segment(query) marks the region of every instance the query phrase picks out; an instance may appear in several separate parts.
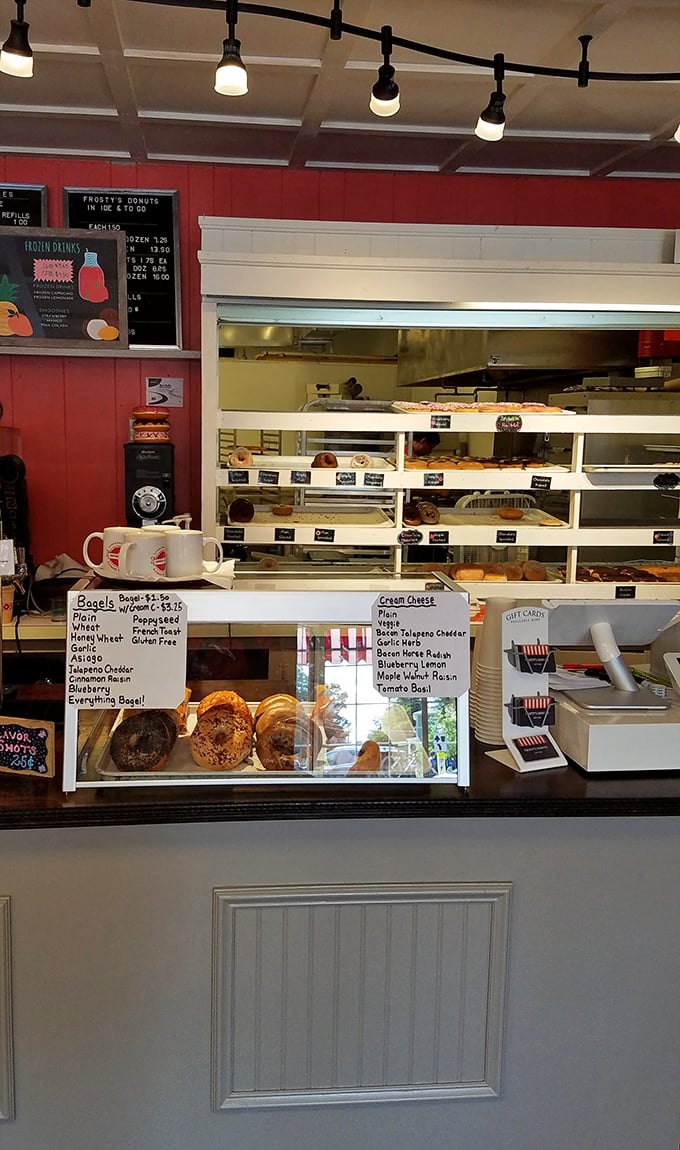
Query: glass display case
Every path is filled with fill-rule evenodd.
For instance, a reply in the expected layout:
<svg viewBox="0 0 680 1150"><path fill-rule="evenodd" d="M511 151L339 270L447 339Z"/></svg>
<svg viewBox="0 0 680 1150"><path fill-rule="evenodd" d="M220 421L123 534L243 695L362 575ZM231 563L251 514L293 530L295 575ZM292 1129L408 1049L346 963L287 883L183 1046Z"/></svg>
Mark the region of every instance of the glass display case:
<svg viewBox="0 0 680 1150"><path fill-rule="evenodd" d="M452 783L463 787L469 784L468 693L455 698L425 694L408 697L380 693L374 686L372 613L377 591L225 591L217 588L187 589L173 589L186 608L187 628L185 698L178 707L140 708L133 697L119 705L100 706L102 699L82 700L66 684L64 790L86 787L209 785L427 784ZM97 664L98 656L92 647L84 657L105 681L107 662ZM118 587L107 593L112 617L126 593ZM155 654L154 675L163 676L164 654L160 648ZM459 595L441 586L434 598ZM70 600L68 643L74 643Z"/></svg>

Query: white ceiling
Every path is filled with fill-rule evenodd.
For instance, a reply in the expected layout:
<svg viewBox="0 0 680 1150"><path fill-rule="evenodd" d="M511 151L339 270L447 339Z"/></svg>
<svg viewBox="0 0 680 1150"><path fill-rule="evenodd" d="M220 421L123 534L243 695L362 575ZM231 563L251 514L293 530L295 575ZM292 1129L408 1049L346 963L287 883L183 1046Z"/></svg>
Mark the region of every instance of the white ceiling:
<svg viewBox="0 0 680 1150"><path fill-rule="evenodd" d="M494 85L490 72L395 48L393 59L401 92L401 113L384 121L368 112L368 99L381 57L378 43L348 34L333 42L323 27L241 12L237 31L249 77L249 94L233 99L214 93L213 78L226 30L224 7L215 0L187 0L183 7L145 0L91 0L91 8L78 7L76 0L25 0L36 74L29 80L0 75L0 152L240 164L404 170L566 174L679 178L680 146L671 139L680 119L680 83L595 82L581 90L573 80L506 74L506 134L500 143L482 143L472 128ZM580 57L579 34L591 34L590 64L596 71L680 71L680 3L671 0L343 0L344 22L372 29L391 22L394 35L485 59L503 51L507 61L574 70ZM296 10L328 18L333 0L298 0ZM0 0L0 41L16 11L14 0Z"/></svg>

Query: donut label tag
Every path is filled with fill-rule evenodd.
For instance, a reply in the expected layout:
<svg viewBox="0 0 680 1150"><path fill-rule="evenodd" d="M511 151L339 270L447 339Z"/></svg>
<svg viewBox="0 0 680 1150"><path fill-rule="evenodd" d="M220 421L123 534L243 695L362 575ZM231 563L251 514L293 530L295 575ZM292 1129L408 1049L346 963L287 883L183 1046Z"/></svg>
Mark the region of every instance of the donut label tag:
<svg viewBox="0 0 680 1150"><path fill-rule="evenodd" d="M231 485L240 485L249 483L249 473L247 469L237 469L239 470L230 469L228 472L228 483Z"/></svg>
<svg viewBox="0 0 680 1150"><path fill-rule="evenodd" d="M417 529L407 529L401 531L397 537L397 542L403 545L408 544L420 544L423 540L423 533Z"/></svg>
<svg viewBox="0 0 680 1150"><path fill-rule="evenodd" d="M231 542L242 542L245 538L245 528L241 527L223 527L223 540Z"/></svg>
<svg viewBox="0 0 680 1150"><path fill-rule="evenodd" d="M497 416L495 423L495 429L499 432L519 432L522 428L522 417L518 414L502 414Z"/></svg>
<svg viewBox="0 0 680 1150"><path fill-rule="evenodd" d="M364 475L364 485L368 487L381 488L384 486L384 473L366 472Z"/></svg>
<svg viewBox="0 0 680 1150"><path fill-rule="evenodd" d="M653 532L652 544L671 545L674 543L674 532L671 530L659 530Z"/></svg>
<svg viewBox="0 0 680 1150"><path fill-rule="evenodd" d="M615 587L615 599L632 599L636 598L636 586L631 584L627 585L619 585Z"/></svg>
<svg viewBox="0 0 680 1150"><path fill-rule="evenodd" d="M424 487L442 487L444 482L444 476L443 472L425 472L423 476L423 483Z"/></svg>
<svg viewBox="0 0 680 1150"><path fill-rule="evenodd" d="M550 476L537 475L532 477L531 482L531 489L536 490L549 490L551 487L552 480Z"/></svg>
<svg viewBox="0 0 680 1150"><path fill-rule="evenodd" d="M496 533L496 543L501 544L515 544L517 540L517 530L498 530Z"/></svg>
<svg viewBox="0 0 680 1150"><path fill-rule="evenodd" d="M337 487L356 486L357 480L356 472L337 472L335 482Z"/></svg>
<svg viewBox="0 0 680 1150"><path fill-rule="evenodd" d="M298 484L303 485L311 483L311 471L307 470L291 470L290 479L291 484Z"/></svg>
<svg viewBox="0 0 680 1150"><path fill-rule="evenodd" d="M269 485L278 486L279 482L279 472L272 470L258 470L258 483L262 485Z"/></svg>
<svg viewBox="0 0 680 1150"><path fill-rule="evenodd" d="M295 528L275 528L274 533L274 538L275 542L295 542Z"/></svg>
<svg viewBox="0 0 680 1150"><path fill-rule="evenodd" d="M315 528L314 531L314 541L317 542L333 543L335 540L335 529Z"/></svg>
<svg viewBox="0 0 680 1150"><path fill-rule="evenodd" d="M448 544L449 540L449 534L448 530L429 531L428 541L430 545L437 545Z"/></svg>
<svg viewBox="0 0 680 1150"><path fill-rule="evenodd" d="M451 426L451 415L433 414L430 418L430 429L450 430Z"/></svg>
<svg viewBox="0 0 680 1150"><path fill-rule="evenodd" d="M661 491L667 489L672 490L677 487L680 482L680 477L676 474L672 472L657 474L653 479L653 486Z"/></svg>

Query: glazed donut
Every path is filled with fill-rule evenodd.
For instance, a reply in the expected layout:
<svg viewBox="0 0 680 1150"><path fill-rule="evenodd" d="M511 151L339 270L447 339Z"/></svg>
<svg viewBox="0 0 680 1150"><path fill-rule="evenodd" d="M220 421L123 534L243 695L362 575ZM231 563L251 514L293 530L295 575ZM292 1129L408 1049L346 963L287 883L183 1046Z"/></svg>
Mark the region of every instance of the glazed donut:
<svg viewBox="0 0 680 1150"><path fill-rule="evenodd" d="M252 521L255 512L253 503L249 500L245 498L238 498L229 505L228 511L230 520L235 523L248 523Z"/></svg>
<svg viewBox="0 0 680 1150"><path fill-rule="evenodd" d="M278 505L272 505L272 512L275 516L284 517L291 516L293 512L293 507L290 505Z"/></svg>
<svg viewBox="0 0 680 1150"><path fill-rule="evenodd" d="M420 526L422 523L422 518L419 506L416 502L408 502L404 504L402 517L404 525L409 526Z"/></svg>
<svg viewBox="0 0 680 1150"><path fill-rule="evenodd" d="M547 571L544 565L536 561L528 560L523 565L523 570L524 578L529 581L543 581L547 579Z"/></svg>
<svg viewBox="0 0 680 1150"><path fill-rule="evenodd" d="M227 463L229 467L240 468L248 468L253 466L254 461L251 452L245 448L241 447L232 451L228 457Z"/></svg>
<svg viewBox="0 0 680 1150"><path fill-rule="evenodd" d="M507 582L508 577L502 565L498 564L486 564L484 568L484 581L493 582Z"/></svg>
<svg viewBox="0 0 680 1150"><path fill-rule="evenodd" d="M524 517L524 513L522 509L517 507L500 507L497 513L499 517L505 520L519 520Z"/></svg>
<svg viewBox="0 0 680 1150"><path fill-rule="evenodd" d="M359 754L355 762L349 769L347 773L376 773L380 771L381 767L381 753L379 744L372 740L366 740L360 748Z"/></svg>
<svg viewBox="0 0 680 1150"><path fill-rule="evenodd" d="M421 516L422 522L429 525L434 525L440 523L440 514L439 510L434 503L427 501L421 501L416 505Z"/></svg>
<svg viewBox="0 0 680 1150"><path fill-rule="evenodd" d="M262 571L276 571L280 570L280 566L276 559L270 556L263 556L259 561L257 565L257 570Z"/></svg>
<svg viewBox="0 0 680 1150"><path fill-rule="evenodd" d="M212 771L230 771L240 765L252 750L253 724L249 709L244 699L234 692L213 692L199 703L196 725L189 738L190 752L197 765Z"/></svg>
<svg viewBox="0 0 680 1150"><path fill-rule="evenodd" d="M112 735L110 746L110 757L119 770L127 772L159 771L167 760L176 742L178 730L175 721L164 711L158 710L142 711L123 719Z"/></svg>
<svg viewBox="0 0 680 1150"><path fill-rule="evenodd" d="M336 456L330 451L325 451L323 452L317 453L313 459L311 465L312 468L323 468L325 469L338 467L338 461Z"/></svg>
<svg viewBox="0 0 680 1150"><path fill-rule="evenodd" d="M482 581L484 578L484 567L472 564L459 564L451 567L449 574L451 579L463 581Z"/></svg>
<svg viewBox="0 0 680 1150"><path fill-rule="evenodd" d="M417 469L424 470L427 468L427 464L425 460L416 458L406 458L404 462L404 467L407 469Z"/></svg>
<svg viewBox="0 0 680 1150"><path fill-rule="evenodd" d="M509 561L503 563L501 566L505 573L508 581L513 582L521 581L523 577L523 569L521 564Z"/></svg>
<svg viewBox="0 0 680 1150"><path fill-rule="evenodd" d="M357 469L367 469L373 466L373 459L365 454L359 453L351 457L350 464L351 467Z"/></svg>
<svg viewBox="0 0 680 1150"><path fill-rule="evenodd" d="M298 769L311 770L315 764L321 745L321 732L317 724L298 711L278 716L268 723L262 722L258 724L256 735L256 752L262 766L268 771L294 771Z"/></svg>

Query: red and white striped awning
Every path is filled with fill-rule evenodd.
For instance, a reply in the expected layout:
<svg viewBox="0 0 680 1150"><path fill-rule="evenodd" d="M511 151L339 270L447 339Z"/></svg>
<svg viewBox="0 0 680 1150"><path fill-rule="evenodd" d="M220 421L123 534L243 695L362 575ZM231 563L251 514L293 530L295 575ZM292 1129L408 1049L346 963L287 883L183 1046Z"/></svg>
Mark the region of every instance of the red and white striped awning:
<svg viewBox="0 0 680 1150"><path fill-rule="evenodd" d="M329 628L323 636L313 636L318 641L323 640L325 650L324 658L325 664L338 665L344 663L351 665L359 663L371 664L372 650L372 636L370 627L349 627ZM307 665L310 660L310 650L312 635L307 627L298 627L297 632L297 665Z"/></svg>

